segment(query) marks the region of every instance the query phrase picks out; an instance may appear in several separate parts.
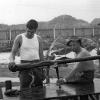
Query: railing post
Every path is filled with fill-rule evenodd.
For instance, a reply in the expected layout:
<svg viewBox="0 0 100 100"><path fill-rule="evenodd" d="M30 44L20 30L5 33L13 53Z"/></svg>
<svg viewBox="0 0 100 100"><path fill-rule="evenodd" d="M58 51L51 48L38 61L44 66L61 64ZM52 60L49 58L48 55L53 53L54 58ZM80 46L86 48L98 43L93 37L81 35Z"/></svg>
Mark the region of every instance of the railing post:
<svg viewBox="0 0 100 100"><path fill-rule="evenodd" d="M55 26L53 30L54 34L53 33L54 37L54 41L55 39L55 33L56 35L55 30L56 32L55 28Z"/></svg>
<svg viewBox="0 0 100 100"><path fill-rule="evenodd" d="M10 40L10 42L12 38L10 37L12 37L11 34L11 29L9 29Z"/></svg>
<svg viewBox="0 0 100 100"><path fill-rule="evenodd" d="M94 26L93 28L93 34L92 34L94 38Z"/></svg>
<svg viewBox="0 0 100 100"><path fill-rule="evenodd" d="M73 35L75 36L76 35L76 31L74 26L73 31Z"/></svg>

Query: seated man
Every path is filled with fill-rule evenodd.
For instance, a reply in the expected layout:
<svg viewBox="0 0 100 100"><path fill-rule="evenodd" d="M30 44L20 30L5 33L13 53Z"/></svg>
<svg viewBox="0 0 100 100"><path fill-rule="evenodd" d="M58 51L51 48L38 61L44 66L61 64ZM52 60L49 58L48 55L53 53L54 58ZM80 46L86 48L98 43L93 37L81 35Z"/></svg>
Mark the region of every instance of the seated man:
<svg viewBox="0 0 100 100"><path fill-rule="evenodd" d="M72 82L77 83L82 83L93 82L94 74L94 70L95 70L94 66L94 62L92 60L88 61L76 62L75 65L74 65L72 70L67 77L64 78L66 79L62 79L58 80L58 83L64 83L62 82L70 83L74 83ZM84 48L82 47L81 43L81 39L77 39L76 38L72 39L66 44L71 47L72 51L75 52L76 56L76 58L88 57L91 56L89 52Z"/></svg>

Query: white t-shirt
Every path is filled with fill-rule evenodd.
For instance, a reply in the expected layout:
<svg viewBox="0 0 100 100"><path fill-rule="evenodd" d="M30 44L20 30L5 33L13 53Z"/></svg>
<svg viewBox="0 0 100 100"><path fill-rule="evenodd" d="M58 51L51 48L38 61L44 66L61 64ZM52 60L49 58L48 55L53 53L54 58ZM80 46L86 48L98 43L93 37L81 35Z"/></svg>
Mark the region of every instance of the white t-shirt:
<svg viewBox="0 0 100 100"><path fill-rule="evenodd" d="M35 33L34 36L32 39L28 39L25 35L25 33L24 33L20 35L22 35L22 44L20 48L20 56L21 60L28 60L26 61L39 60L40 59L39 56L39 44L38 37Z"/></svg>

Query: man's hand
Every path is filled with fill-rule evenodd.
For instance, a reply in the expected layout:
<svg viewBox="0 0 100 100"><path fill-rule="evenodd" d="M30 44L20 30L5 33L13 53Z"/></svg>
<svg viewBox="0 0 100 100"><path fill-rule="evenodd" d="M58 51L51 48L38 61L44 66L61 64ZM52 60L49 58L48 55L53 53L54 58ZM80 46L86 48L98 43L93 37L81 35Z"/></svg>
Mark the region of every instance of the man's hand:
<svg viewBox="0 0 100 100"><path fill-rule="evenodd" d="M16 72L16 69L15 62L10 62L8 65L9 70L13 72Z"/></svg>
<svg viewBox="0 0 100 100"><path fill-rule="evenodd" d="M62 78L58 80L57 80L56 84L59 85L60 84L64 84L65 82L66 81Z"/></svg>

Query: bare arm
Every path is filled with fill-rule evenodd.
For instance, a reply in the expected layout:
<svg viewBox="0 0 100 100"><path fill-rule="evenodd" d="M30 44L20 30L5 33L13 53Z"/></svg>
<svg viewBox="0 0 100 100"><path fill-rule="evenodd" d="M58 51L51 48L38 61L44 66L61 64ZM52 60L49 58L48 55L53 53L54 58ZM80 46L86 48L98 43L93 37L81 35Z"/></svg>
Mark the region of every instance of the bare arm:
<svg viewBox="0 0 100 100"><path fill-rule="evenodd" d="M43 50L43 41L41 37L39 36L38 35L39 43L39 56L41 61L45 60L44 59Z"/></svg>
<svg viewBox="0 0 100 100"><path fill-rule="evenodd" d="M16 36L16 37L13 44L11 53L9 58L10 62L14 62L16 54L17 54L19 49L21 45L22 38L21 35L20 35Z"/></svg>
<svg viewBox="0 0 100 100"><path fill-rule="evenodd" d="M70 79L77 74L79 74L77 73L83 71L85 66L87 66L88 62L86 61L83 62L79 62L75 63L73 70L71 71L68 77L66 77L66 80L69 80ZM82 58L90 56L90 55L84 52L80 53L80 55L78 57L78 58Z"/></svg>
<svg viewBox="0 0 100 100"><path fill-rule="evenodd" d="M80 70L79 66L81 65L80 62L77 62L74 66L74 67L67 77L65 78L67 81L71 79L72 77L76 75L76 73Z"/></svg>

